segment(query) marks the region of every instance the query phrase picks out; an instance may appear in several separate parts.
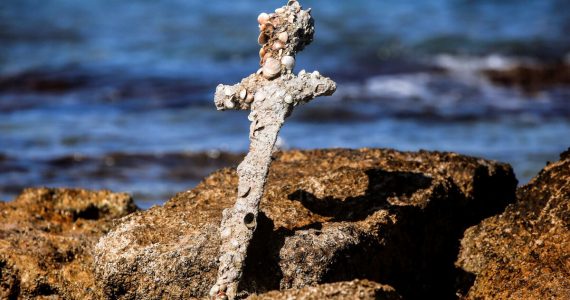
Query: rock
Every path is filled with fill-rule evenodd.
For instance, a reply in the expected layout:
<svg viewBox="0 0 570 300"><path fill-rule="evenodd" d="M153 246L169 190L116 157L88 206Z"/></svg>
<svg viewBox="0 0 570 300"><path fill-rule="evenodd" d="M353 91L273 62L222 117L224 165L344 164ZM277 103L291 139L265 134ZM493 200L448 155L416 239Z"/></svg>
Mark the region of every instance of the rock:
<svg viewBox="0 0 570 300"><path fill-rule="evenodd" d="M552 64L525 65L521 65L505 70L486 70L482 73L487 76L492 83L504 86L513 86L521 88L524 91L528 93L534 94L553 87L566 85L570 84L570 64L562 63L550 63Z"/></svg>
<svg viewBox="0 0 570 300"><path fill-rule="evenodd" d="M374 149L356 150L320 150L277 153L271 168L255 235L249 250L240 290L258 294L273 290L298 289L322 283L367 279L391 285L404 297L454 297L455 268L453 264L457 256L460 238L466 228L499 211L515 199L516 180L509 165L450 153L426 152L402 152ZM163 206L129 215L99 241L94 250L97 282L101 284L105 297L116 299L185 299L206 296L215 280L218 266L219 226L223 209L232 206L236 197L237 177L234 169L223 169L206 178L193 190L178 194Z"/></svg>
<svg viewBox="0 0 570 300"><path fill-rule="evenodd" d="M106 191L93 192L82 190L37 188L26 190L12 202L0 202L0 299L4 299L53 297L52 299L98 299L102 297L95 287L90 250L101 235L111 228L113 220L136 210L131 197L126 194L117 194Z"/></svg>
<svg viewBox="0 0 570 300"><path fill-rule="evenodd" d="M501 215L490 217L479 224L468 229L461 243L461 251L457 264L465 270L476 275L476 279L467 296L470 299L570 299L570 150L561 155L561 160L550 164L526 185L517 190L517 202L509 206Z"/></svg>
<svg viewBox="0 0 570 300"><path fill-rule="evenodd" d="M281 300L298 299L315 300L326 299L343 300L364 299L387 300L397 300L402 299L392 287L365 280L356 280L349 282L340 282L307 287L300 289L291 289L283 291L272 291L264 294L251 296L246 299L250 300Z"/></svg>

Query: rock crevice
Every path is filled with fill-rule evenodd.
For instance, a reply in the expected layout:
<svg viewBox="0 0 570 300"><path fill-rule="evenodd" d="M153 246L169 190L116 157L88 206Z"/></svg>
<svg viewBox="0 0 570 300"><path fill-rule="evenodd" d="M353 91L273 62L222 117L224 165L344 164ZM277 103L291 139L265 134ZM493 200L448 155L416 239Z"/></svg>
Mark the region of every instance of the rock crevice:
<svg viewBox="0 0 570 300"><path fill-rule="evenodd" d="M562 153L559 161L548 165L533 179L526 185L517 190L517 201L509 206L502 214L491 217L467 230L461 244L461 252L456 265L477 276L466 296L470 299L490 298L499 299L570 299L570 154L570 150Z"/></svg>

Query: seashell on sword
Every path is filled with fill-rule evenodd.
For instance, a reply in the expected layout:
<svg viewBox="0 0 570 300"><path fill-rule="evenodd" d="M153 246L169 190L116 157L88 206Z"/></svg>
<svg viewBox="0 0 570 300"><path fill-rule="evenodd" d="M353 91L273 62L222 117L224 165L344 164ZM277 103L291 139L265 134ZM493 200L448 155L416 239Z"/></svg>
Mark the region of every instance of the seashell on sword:
<svg viewBox="0 0 570 300"><path fill-rule="evenodd" d="M269 14L265 13L260 13L262 14L259 14L257 19L259 24L262 25L263 25L268 22L270 18Z"/></svg>
<svg viewBox="0 0 570 300"><path fill-rule="evenodd" d="M278 34L278 40L282 42L283 43L287 43L288 39L288 33L286 32L282 32Z"/></svg>
<svg viewBox="0 0 570 300"><path fill-rule="evenodd" d="M292 56L283 56L283 59L282 57L281 62L286 69L289 70L293 70L293 69L295 66L295 58Z"/></svg>
<svg viewBox="0 0 570 300"><path fill-rule="evenodd" d="M284 43L279 40L278 40L274 42L272 48L274 50L280 50L284 48L285 47Z"/></svg>
<svg viewBox="0 0 570 300"><path fill-rule="evenodd" d="M263 69L262 71L263 75L266 79L270 79L274 78L280 73L281 69L281 63L276 59L272 57L270 57L266 59L264 64L262 68Z"/></svg>
<svg viewBox="0 0 570 300"><path fill-rule="evenodd" d="M269 39L269 37L263 32L261 32L258 38L258 43L261 45L263 45L267 43Z"/></svg>

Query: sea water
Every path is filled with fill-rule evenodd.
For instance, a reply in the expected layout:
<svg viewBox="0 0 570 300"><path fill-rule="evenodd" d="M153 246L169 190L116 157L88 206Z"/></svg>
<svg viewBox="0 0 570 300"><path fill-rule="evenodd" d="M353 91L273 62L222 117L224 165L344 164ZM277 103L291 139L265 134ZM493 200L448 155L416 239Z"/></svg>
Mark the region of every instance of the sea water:
<svg viewBox="0 0 570 300"><path fill-rule="evenodd" d="M216 112L212 96L218 83L233 84L258 69L257 15L283 5L287 1L223 1L171 0L167 1L57 0L3 0L0 4L0 199L9 200L27 186L104 188L132 193L142 207L163 202L174 193L192 188L203 176L222 166L235 165L248 147L248 112ZM317 29L314 43L299 54L296 69L317 70L339 82L336 94L297 108L281 132L279 147L285 149L385 147L412 151L421 149L456 152L511 163L522 185L570 145L570 86L552 86L530 94L518 88L493 85L481 71L507 69L521 63L535 64L562 59L570 53L570 2L561 0L494 1L488 0L380 1L358 0L354 1L301 1L305 7L312 7Z"/></svg>

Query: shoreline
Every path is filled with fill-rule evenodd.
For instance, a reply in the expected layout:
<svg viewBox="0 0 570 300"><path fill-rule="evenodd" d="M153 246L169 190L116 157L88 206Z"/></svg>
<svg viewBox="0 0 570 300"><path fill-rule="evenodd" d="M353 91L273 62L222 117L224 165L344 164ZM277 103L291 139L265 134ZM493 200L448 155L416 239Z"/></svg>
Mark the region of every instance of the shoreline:
<svg viewBox="0 0 570 300"><path fill-rule="evenodd" d="M130 192L138 206L147 209L153 205L159 205L179 191L193 188L206 176L220 168L237 166L245 154L241 152L211 150L209 151L159 153L161 154L119 152L93 156L85 155L67 155L41 159L25 159L0 154L0 173L5 177L0 176L0 201L6 202L14 198L26 188L35 186L64 187L68 188L107 189L119 192ZM549 153L536 153L533 149L530 156L518 156L507 153L496 154L491 157L462 151L462 155L478 156L487 159L503 161L507 160L514 168L521 185L526 183L549 161L555 160L558 152L553 150ZM303 150L285 148L281 151ZM349 149L341 147L337 149Z"/></svg>

